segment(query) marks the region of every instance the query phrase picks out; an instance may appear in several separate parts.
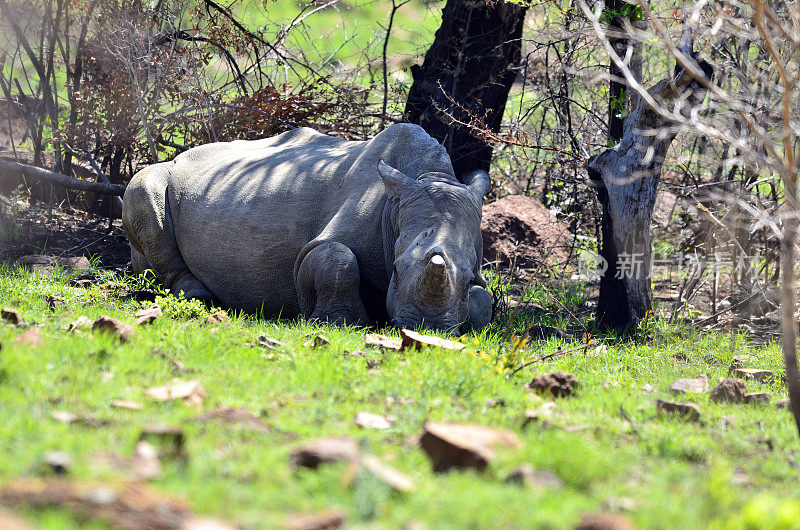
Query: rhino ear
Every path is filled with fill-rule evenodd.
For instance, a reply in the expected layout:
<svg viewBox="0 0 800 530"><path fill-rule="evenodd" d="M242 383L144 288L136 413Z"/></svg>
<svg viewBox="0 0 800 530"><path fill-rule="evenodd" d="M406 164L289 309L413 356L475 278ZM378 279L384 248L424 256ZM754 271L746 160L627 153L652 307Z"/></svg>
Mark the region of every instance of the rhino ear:
<svg viewBox="0 0 800 530"><path fill-rule="evenodd" d="M464 184L481 198L491 189L491 181L486 171L480 170L475 170L464 177Z"/></svg>
<svg viewBox="0 0 800 530"><path fill-rule="evenodd" d="M411 185L415 184L415 181L396 169L391 167L382 160L380 160L378 164L378 171L384 183L388 195L395 198L399 198L401 193L404 188L408 189Z"/></svg>

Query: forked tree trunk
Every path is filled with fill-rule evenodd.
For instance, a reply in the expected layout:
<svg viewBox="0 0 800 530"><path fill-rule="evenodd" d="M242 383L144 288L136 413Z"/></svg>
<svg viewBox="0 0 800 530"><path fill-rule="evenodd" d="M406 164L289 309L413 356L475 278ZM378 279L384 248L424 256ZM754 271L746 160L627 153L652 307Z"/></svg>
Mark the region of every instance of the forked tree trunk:
<svg viewBox="0 0 800 530"><path fill-rule="evenodd" d="M601 230L601 256L608 266L601 277L599 299L596 315L597 322L603 327L621 331L634 331L652 309L650 224L662 167L666 153L676 134L667 121L651 108L643 99L639 98L636 107L625 121L621 140L619 144L591 158L588 164L589 175L596 185L603 212ZM648 91L662 107L671 109L679 99L686 98L687 107L702 100L705 93L687 72L680 70L672 77L661 81ZM684 53L691 55L691 36L683 46ZM700 65L709 77L712 71L706 62Z"/></svg>
<svg viewBox="0 0 800 530"><path fill-rule="evenodd" d="M520 61L522 26L527 7L498 0L448 0L442 12L442 22L421 67L415 66L411 68L414 79L408 96L405 114L406 120L420 125L432 136L445 146L453 163L455 174L459 179L476 168L488 171L491 161L492 147L480 133L480 129L498 132L506 103L508 93L517 73L513 67Z"/></svg>

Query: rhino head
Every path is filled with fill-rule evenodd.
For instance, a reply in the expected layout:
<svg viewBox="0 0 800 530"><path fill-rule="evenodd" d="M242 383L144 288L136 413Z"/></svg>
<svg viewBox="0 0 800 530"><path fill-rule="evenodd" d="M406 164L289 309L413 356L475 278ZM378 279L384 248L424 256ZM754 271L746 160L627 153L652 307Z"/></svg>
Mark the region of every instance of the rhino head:
<svg viewBox="0 0 800 530"><path fill-rule="evenodd" d="M491 185L488 176L483 170L473 173L466 185L459 183L449 174L431 172L414 179L380 161L378 169L390 200L397 204L392 223L395 236L393 267L386 300L387 311L393 325L408 328L420 326L456 334L469 319L471 311L470 296L476 301L476 293L485 304L489 294L481 288L486 285L479 272L482 256L482 241L480 227L482 198Z"/></svg>

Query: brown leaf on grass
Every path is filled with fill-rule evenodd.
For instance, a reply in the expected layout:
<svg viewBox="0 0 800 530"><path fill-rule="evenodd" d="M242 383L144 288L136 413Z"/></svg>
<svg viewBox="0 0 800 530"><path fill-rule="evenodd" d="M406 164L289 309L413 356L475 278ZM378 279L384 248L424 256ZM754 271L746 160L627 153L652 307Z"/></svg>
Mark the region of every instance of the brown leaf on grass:
<svg viewBox="0 0 800 530"><path fill-rule="evenodd" d="M747 388L745 382L740 379L730 378L725 379L721 379L719 383L711 390L710 397L711 401L717 403L742 403L747 393Z"/></svg>
<svg viewBox="0 0 800 530"><path fill-rule="evenodd" d="M284 342L268 337L264 335L259 335L255 342L256 345L272 350L280 347L287 346Z"/></svg>
<svg viewBox="0 0 800 530"><path fill-rule="evenodd" d="M138 326L150 324L163 315L161 308L157 305L153 305L152 307L140 310L135 313L135 319L133 323L134 326Z"/></svg>
<svg viewBox="0 0 800 530"><path fill-rule="evenodd" d="M321 334L315 334L310 336L304 343L304 347L309 348L316 348L326 346L330 344L329 339L325 335Z"/></svg>
<svg viewBox="0 0 800 530"><path fill-rule="evenodd" d="M746 364L752 361L754 359L748 355L737 355L739 356L734 356L731 362L729 369L729 373L731 373L737 369L744 368Z"/></svg>
<svg viewBox="0 0 800 530"><path fill-rule="evenodd" d="M133 328L128 324L117 319L104 315L102 315L95 320L92 326L92 330L105 333L108 333L117 337L123 342L128 342L135 334Z"/></svg>
<svg viewBox="0 0 800 530"><path fill-rule="evenodd" d="M193 421L205 422L216 421L227 424L237 424L250 430L265 433L270 431L269 427L260 419L244 409L223 407L219 407L203 414L193 419Z"/></svg>
<svg viewBox="0 0 800 530"><path fill-rule="evenodd" d="M747 404L751 404L768 405L771 400L771 394L766 392L759 392L755 393L749 393L744 396L744 402Z"/></svg>
<svg viewBox="0 0 800 530"><path fill-rule="evenodd" d="M308 442L293 450L290 455L290 463L295 467L306 467L315 469L324 463L343 462L341 461L353 463L358 461L359 455L359 451L357 443L354 439L346 437L329 437L315 440Z"/></svg>
<svg viewBox="0 0 800 530"><path fill-rule="evenodd" d="M381 334L371 333L365 334L365 345L369 347L375 347L383 349L389 349L398 350L402 349L402 340Z"/></svg>
<svg viewBox="0 0 800 530"><path fill-rule="evenodd" d="M205 321L205 324L209 325L230 324L230 318L227 313L222 311L218 311L208 316Z"/></svg>
<svg viewBox="0 0 800 530"><path fill-rule="evenodd" d="M72 460L68 453L61 451L48 451L44 456L43 463L48 472L58 475L64 475L68 473L72 465Z"/></svg>
<svg viewBox="0 0 800 530"><path fill-rule="evenodd" d="M343 512L331 510L326 511L318 514L309 515L305 514L298 514L289 517L284 524L285 530L334 530L341 529L345 527L346 516Z"/></svg>
<svg viewBox="0 0 800 530"><path fill-rule="evenodd" d="M524 412L522 427L524 428L532 423L540 421L545 421L552 417L556 413L563 413L553 401L544 402L538 409L529 409Z"/></svg>
<svg viewBox="0 0 800 530"><path fill-rule="evenodd" d="M383 416L367 412L358 412L354 418L354 423L362 428L373 429L387 429L392 426L393 422Z"/></svg>
<svg viewBox="0 0 800 530"><path fill-rule="evenodd" d="M395 490L404 493L412 491L416 488L414 481L398 470L382 462L376 457L372 455L367 455L361 458L361 465L374 476Z"/></svg>
<svg viewBox="0 0 800 530"><path fill-rule="evenodd" d="M689 379L685 378L676 380L669 386L669 390L675 394L688 393L700 394L708 391L709 387L708 377L705 375L701 375L697 377Z"/></svg>
<svg viewBox="0 0 800 530"><path fill-rule="evenodd" d="M435 472L444 472L453 468L462 469L474 469L483 471L495 454L495 447L500 446L510 448L516 448L521 446L520 440L513 432L477 425L453 423L442 423L426 422L419 442L421 446L431 459Z"/></svg>
<svg viewBox="0 0 800 530"><path fill-rule="evenodd" d="M34 347L40 346L42 342L40 329L36 328L32 328L27 330L13 340L13 343Z"/></svg>
<svg viewBox="0 0 800 530"><path fill-rule="evenodd" d="M206 395L205 389L198 380L182 381L178 380L169 385L151 388L147 390L147 395L158 401L178 400L177 399L183 400L186 404L196 406L201 405Z"/></svg>
<svg viewBox="0 0 800 530"><path fill-rule="evenodd" d="M563 481L552 471L534 469L530 464L524 464L517 468L510 473L504 482L522 485L533 488L542 488L561 489L564 485Z"/></svg>
<svg viewBox="0 0 800 530"><path fill-rule="evenodd" d="M158 456L158 451L153 445L146 441L139 441L136 445L133 457L131 463L131 468L133 473L136 478L144 480L150 480L159 477L161 473L161 465Z"/></svg>
<svg viewBox="0 0 800 530"><path fill-rule="evenodd" d="M35 510L45 508L55 508L70 511L80 518L100 520L111 526L129 530L183 530L189 528L199 529L204 527L191 526L197 518L185 502L156 492L142 483L128 483L121 486L91 485L68 480L59 479L40 481L17 481L6 484L0 491L0 502L14 508L25 508ZM235 526L217 521L211 528L233 530Z"/></svg>
<svg viewBox="0 0 800 530"><path fill-rule="evenodd" d="M578 380L573 374L563 371L556 371L551 373L538 375L525 387L540 394L550 394L554 397L568 396L573 394L578 385Z"/></svg>
<svg viewBox="0 0 800 530"><path fill-rule="evenodd" d="M0 529L7 530L35 530L35 527L2 508L0 508Z"/></svg>
<svg viewBox="0 0 800 530"><path fill-rule="evenodd" d="M158 455L163 458L182 458L185 456L184 451L184 444L185 436L183 430L179 428L161 424L152 424L144 427L141 432L139 437L139 441L146 441L158 449Z"/></svg>
<svg viewBox="0 0 800 530"><path fill-rule="evenodd" d="M73 332L79 329L86 328L92 328L93 322L89 317L85 316L80 316L70 324L68 330L69 332Z"/></svg>
<svg viewBox="0 0 800 530"><path fill-rule="evenodd" d="M656 403L656 409L658 414L666 414L677 415L689 421L699 421L701 416L701 410L699 406L693 403L680 403L657 400Z"/></svg>
<svg viewBox="0 0 800 530"><path fill-rule="evenodd" d="M0 310L0 318L13 325L18 326L24 326L24 321L21 316L17 310L12 308L5 307Z"/></svg>
<svg viewBox="0 0 800 530"><path fill-rule="evenodd" d="M463 344L458 342L429 335L422 334L408 329L402 329L400 333L402 338L402 349L411 348L419 349L423 347L436 347L448 350L459 351L467 347Z"/></svg>
<svg viewBox="0 0 800 530"><path fill-rule="evenodd" d="M127 400L114 400L109 404L113 408L120 408L130 410L140 410L143 408L142 405L136 402Z"/></svg>
<svg viewBox="0 0 800 530"><path fill-rule="evenodd" d="M89 415L81 415L66 411L60 410L55 410L51 412L51 417L56 420L64 423L73 424L77 424L95 428L104 426L111 423L107 420L101 420Z"/></svg>
<svg viewBox="0 0 800 530"><path fill-rule="evenodd" d="M773 378L773 372L769 370L761 369L743 368L739 368L734 370L733 374L743 379L748 380L754 380L760 382L766 382Z"/></svg>

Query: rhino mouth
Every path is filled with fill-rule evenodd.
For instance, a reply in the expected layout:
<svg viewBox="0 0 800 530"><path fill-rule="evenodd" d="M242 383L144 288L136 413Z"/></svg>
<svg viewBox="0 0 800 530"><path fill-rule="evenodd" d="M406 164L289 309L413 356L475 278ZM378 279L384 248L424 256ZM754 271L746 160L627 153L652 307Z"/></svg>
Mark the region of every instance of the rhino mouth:
<svg viewBox="0 0 800 530"><path fill-rule="evenodd" d="M460 335L461 323L453 319L448 319L439 321L422 318L410 318L406 316L399 316L391 319L391 325L398 329L414 329L421 328L441 332L450 335Z"/></svg>

